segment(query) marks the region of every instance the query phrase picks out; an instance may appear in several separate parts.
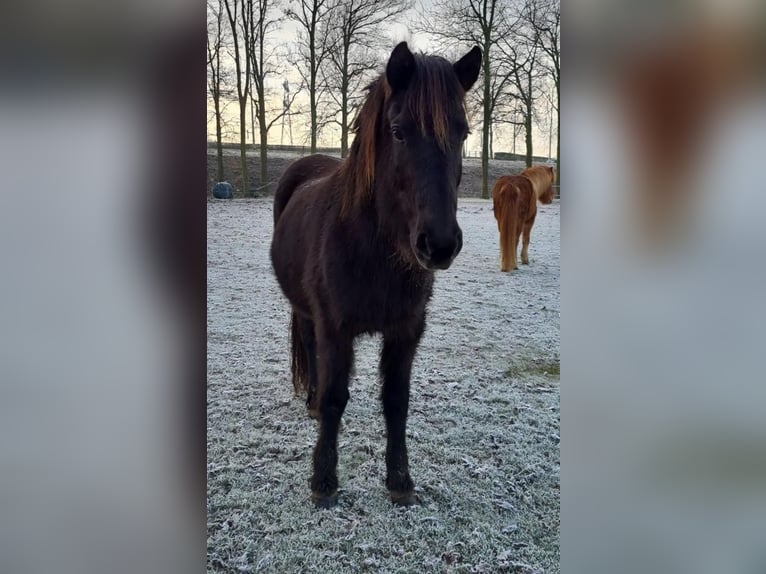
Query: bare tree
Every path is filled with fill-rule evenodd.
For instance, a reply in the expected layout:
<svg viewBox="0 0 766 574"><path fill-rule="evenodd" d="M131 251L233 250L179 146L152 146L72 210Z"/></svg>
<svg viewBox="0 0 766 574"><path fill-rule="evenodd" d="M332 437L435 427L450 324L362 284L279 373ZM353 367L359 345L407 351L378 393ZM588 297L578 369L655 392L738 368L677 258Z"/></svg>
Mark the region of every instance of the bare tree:
<svg viewBox="0 0 766 574"><path fill-rule="evenodd" d="M560 181L560 0L535 0L535 9L528 12L527 16L535 35L535 40L547 58L543 65L548 70L555 88L555 99L551 102L556 113L556 126L557 140L556 144L557 170L557 181Z"/></svg>
<svg viewBox="0 0 766 574"><path fill-rule="evenodd" d="M498 44L508 33L510 25L507 0L435 0L427 9L421 6L418 22L415 28L420 32L429 34L448 46L477 44L481 47L483 56L482 71L482 90L479 97L479 104L482 114L482 177L481 198L489 198L488 166L490 151L490 136L494 110L511 78L507 73L496 73L497 62L499 54Z"/></svg>
<svg viewBox="0 0 766 574"><path fill-rule="evenodd" d="M533 156L533 125L535 114L535 103L541 94L540 79L544 72L539 65L539 47L537 43L528 39L530 38L517 29L516 33L509 34L500 42L499 46L503 61L510 71L510 82L506 88L506 101L518 100L520 104L521 121L524 128L526 153L526 167L532 166ZM517 25L524 26L524 21L517 21Z"/></svg>
<svg viewBox="0 0 766 574"><path fill-rule="evenodd" d="M247 107L250 90L250 84L249 80L251 60L248 54L251 27L248 19L252 11L252 0L223 0L228 18L232 40L232 54L235 64L237 98L239 105L240 131L240 153L242 177L242 187L244 193L250 193L246 152L247 145L246 138L246 121Z"/></svg>
<svg viewBox="0 0 766 574"><path fill-rule="evenodd" d="M381 28L384 23L389 22L411 7L410 0L336 0L332 6L322 28L327 40L326 58L321 69L323 85L326 90L330 121L337 123L341 132L341 156L345 157L348 150L348 140L352 113L364 98L363 88L379 65L378 53L389 43Z"/></svg>
<svg viewBox="0 0 766 574"><path fill-rule="evenodd" d="M277 16L278 0L251 0L249 8L250 12L248 19L250 26L250 46L248 51L252 70L251 79L254 86L253 102L255 109L254 115L257 120L259 136L260 170L259 185L262 189L267 185L268 173L268 133L271 128L287 111L283 108L280 112L267 108L267 79L280 71L273 62L277 55L274 49L268 45L268 38L270 33L276 30L280 22Z"/></svg>
<svg viewBox="0 0 766 574"><path fill-rule="evenodd" d="M207 5L208 11L207 55L208 75L208 89L214 105L214 115L216 128L217 166L217 180L222 182L225 178L223 160L222 133L223 122L222 115L222 109L223 69L221 63L221 52L223 48L223 12L221 0L210 0Z"/></svg>
<svg viewBox="0 0 766 574"><path fill-rule="evenodd" d="M310 143L311 153L316 153L318 130L318 103L321 96L320 90L319 71L326 55L327 37L322 32L324 22L330 12L330 0L290 0L290 5L285 12L286 16L297 23L299 27L298 37L296 41L296 50L291 57L292 61L302 78L304 84L308 90L309 98L310 128Z"/></svg>

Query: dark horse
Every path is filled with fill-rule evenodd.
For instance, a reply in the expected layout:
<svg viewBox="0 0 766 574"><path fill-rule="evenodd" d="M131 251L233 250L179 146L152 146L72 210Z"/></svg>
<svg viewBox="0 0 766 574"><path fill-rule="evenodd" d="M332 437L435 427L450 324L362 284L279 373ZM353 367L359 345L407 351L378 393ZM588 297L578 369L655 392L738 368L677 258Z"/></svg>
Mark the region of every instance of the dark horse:
<svg viewBox="0 0 766 574"><path fill-rule="evenodd" d="M292 306L291 333L293 383L296 391L307 390L309 412L319 418L319 434L313 457L312 499L319 508L337 503L337 438L341 418L349 397L348 384L353 362L353 339L362 333L383 333L380 367L383 382L381 397L387 429L386 484L394 503L408 505L416 501L409 469L405 435L411 367L425 324L426 306L432 292L435 269L447 269L462 248L462 233L456 220L457 190L462 174L461 148L468 131L464 102L465 93L478 78L482 52L476 47L454 64L438 56L413 55L404 42L392 51L384 74L374 81L354 124L356 136L345 161L315 154L292 163L279 181L274 204L275 229L271 249L272 262L278 282Z"/></svg>

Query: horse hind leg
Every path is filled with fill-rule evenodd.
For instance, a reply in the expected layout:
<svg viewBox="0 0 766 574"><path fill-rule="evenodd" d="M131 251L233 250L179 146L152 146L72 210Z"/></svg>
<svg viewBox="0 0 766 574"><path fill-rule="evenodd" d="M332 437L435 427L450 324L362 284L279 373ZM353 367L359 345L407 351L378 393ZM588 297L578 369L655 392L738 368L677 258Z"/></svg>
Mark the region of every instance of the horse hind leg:
<svg viewBox="0 0 766 574"><path fill-rule="evenodd" d="M502 231L501 229L500 234L499 242L500 252L500 268L502 272L506 272L510 270L509 254L507 234Z"/></svg>
<svg viewBox="0 0 766 574"><path fill-rule="evenodd" d="M513 221L509 222L508 229L506 235L506 247L507 261L505 269L502 271L509 271L518 269L517 260L518 241L519 233L518 227L515 220L517 214L513 214L511 218Z"/></svg>
<svg viewBox="0 0 766 574"><path fill-rule="evenodd" d="M501 272L508 272L516 268L515 247L514 235L515 233L515 227L513 224L513 214L507 210L503 217L502 225L500 232Z"/></svg>
<svg viewBox="0 0 766 574"><path fill-rule="evenodd" d="M519 243L521 232L517 230L512 236L511 251L511 264L513 270L518 270L518 259L517 259Z"/></svg>
<svg viewBox="0 0 766 574"><path fill-rule="evenodd" d="M522 264L529 265L528 250L530 239L531 231L533 222L528 222L530 223L525 223L523 233L523 241L522 250L521 254Z"/></svg>
<svg viewBox="0 0 766 574"><path fill-rule="evenodd" d="M293 362L293 381L296 391L300 388L307 391L307 397L306 402L310 418L317 419L319 415L317 403L317 355L315 329L311 320L295 316L293 320L297 331L293 333L299 340L299 346L293 348L294 357Z"/></svg>

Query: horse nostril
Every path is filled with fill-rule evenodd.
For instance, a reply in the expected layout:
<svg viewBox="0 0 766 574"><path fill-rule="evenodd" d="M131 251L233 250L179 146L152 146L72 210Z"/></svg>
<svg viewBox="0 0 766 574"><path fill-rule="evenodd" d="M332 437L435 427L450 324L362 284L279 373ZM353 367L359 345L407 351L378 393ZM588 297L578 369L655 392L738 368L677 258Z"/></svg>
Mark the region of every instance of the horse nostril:
<svg viewBox="0 0 766 574"><path fill-rule="evenodd" d="M454 256L455 256L461 251L463 244L463 237L462 230L458 229L456 236L456 247L454 252Z"/></svg>
<svg viewBox="0 0 766 574"><path fill-rule="evenodd" d="M428 235L425 233L421 233L417 236L416 243L416 247L423 255L430 256L431 251L428 239Z"/></svg>

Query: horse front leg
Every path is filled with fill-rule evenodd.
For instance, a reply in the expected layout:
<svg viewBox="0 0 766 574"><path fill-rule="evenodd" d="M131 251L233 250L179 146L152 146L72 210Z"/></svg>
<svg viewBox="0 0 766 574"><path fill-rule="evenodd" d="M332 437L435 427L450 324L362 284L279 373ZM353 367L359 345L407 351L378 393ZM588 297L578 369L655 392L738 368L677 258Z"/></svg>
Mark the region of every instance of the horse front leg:
<svg viewBox="0 0 766 574"><path fill-rule="evenodd" d="M411 369L417 346L423 331L424 319L422 319L413 332L403 336L401 333L393 334L385 334L380 366L383 382L381 398L387 429L386 463L387 469L386 485L394 504L408 506L416 503L414 492L414 485L409 472L408 455L406 443L406 424L408 412Z"/></svg>
<svg viewBox="0 0 766 574"><path fill-rule="evenodd" d="M317 399L319 415L319 433L313 456L313 474L311 480L312 500L318 508L330 508L336 504L338 483L337 474L337 440L341 418L349 397L348 385L350 371L353 359L353 348L352 339L335 333L317 332L317 362L318 378Z"/></svg>

